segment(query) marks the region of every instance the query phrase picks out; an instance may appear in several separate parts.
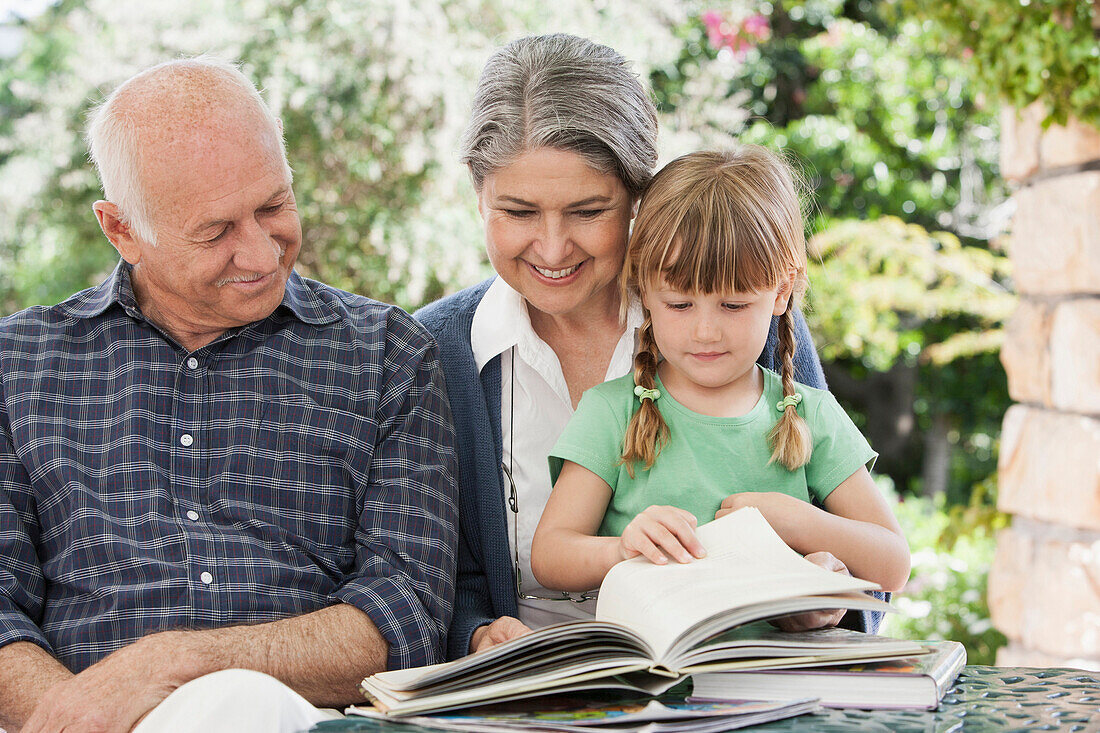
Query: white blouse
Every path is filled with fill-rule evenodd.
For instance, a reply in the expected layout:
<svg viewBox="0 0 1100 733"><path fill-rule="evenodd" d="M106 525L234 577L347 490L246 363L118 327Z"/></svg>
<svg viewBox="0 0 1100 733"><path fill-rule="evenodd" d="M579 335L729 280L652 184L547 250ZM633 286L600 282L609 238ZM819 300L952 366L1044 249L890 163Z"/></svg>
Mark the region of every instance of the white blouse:
<svg viewBox="0 0 1100 733"><path fill-rule="evenodd" d="M556 354L533 330L525 300L499 276L490 286L475 312L471 329L472 350L479 373L493 357L501 356L501 420L504 464L510 467L518 495L518 514L507 510L510 552L515 553L514 537L518 536L522 590L524 594L548 598L562 595L539 586L531 571L530 552L533 535L551 490L547 456L574 412L561 366ZM519 618L532 629L563 621L592 617L595 610L595 601L578 602L519 599ZM628 313L626 329L616 344L604 381L625 375L632 370L636 333L643 320L640 304L632 303ZM503 476L505 492L509 490L508 480Z"/></svg>

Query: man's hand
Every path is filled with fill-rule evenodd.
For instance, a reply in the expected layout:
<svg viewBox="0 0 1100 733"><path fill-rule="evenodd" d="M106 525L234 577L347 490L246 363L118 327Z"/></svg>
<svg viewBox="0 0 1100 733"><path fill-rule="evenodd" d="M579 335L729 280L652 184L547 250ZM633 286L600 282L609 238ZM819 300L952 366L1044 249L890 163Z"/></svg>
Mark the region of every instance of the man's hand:
<svg viewBox="0 0 1100 733"><path fill-rule="evenodd" d="M55 731L74 730L102 733L125 733L180 685L201 674L197 656L187 643L188 632L166 632L146 637L113 653L75 676L55 684L44 693L27 722L21 729L22 733L51 733ZM169 672L193 667L192 673Z"/></svg>
<svg viewBox="0 0 1100 733"><path fill-rule="evenodd" d="M681 563L704 557L707 553L694 533L698 522L693 514L677 507L652 505L633 518L623 531L619 544L620 556L625 560L641 555L657 564L666 564L669 556Z"/></svg>
<svg viewBox="0 0 1100 733"><path fill-rule="evenodd" d="M486 625L477 628L471 636L470 649L471 654L481 652L499 644L524 635L530 633L531 629L514 617L503 616Z"/></svg>
<svg viewBox="0 0 1100 733"><path fill-rule="evenodd" d="M846 609L832 609L826 610L812 611L775 619L772 623L783 631L792 632L808 631L815 629L834 627L838 624L845 613ZM805 555L806 559L826 569L850 575L848 570L844 563L828 552L822 551Z"/></svg>

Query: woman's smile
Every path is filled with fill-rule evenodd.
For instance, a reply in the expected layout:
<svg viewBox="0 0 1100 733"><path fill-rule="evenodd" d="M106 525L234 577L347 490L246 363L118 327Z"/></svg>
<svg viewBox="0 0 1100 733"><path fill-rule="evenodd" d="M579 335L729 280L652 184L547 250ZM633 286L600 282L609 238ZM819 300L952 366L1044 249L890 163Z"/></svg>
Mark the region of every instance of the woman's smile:
<svg viewBox="0 0 1100 733"><path fill-rule="evenodd" d="M566 268L553 269L541 267L528 263L534 271L544 279L549 280L555 284L568 284L575 280L577 275L588 260L585 260Z"/></svg>

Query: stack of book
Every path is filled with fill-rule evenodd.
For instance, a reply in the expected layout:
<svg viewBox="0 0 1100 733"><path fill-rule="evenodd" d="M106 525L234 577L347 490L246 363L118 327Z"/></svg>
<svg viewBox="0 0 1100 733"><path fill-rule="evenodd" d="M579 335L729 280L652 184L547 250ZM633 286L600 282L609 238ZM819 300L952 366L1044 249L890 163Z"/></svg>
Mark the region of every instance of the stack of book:
<svg viewBox="0 0 1100 733"><path fill-rule="evenodd" d="M965 648L959 643L952 641L922 642L928 653L918 657L835 666L798 669L712 672L693 675L692 701L752 700L780 701L807 696L817 698L823 706L841 708L887 709L935 709L966 662Z"/></svg>
<svg viewBox="0 0 1100 733"><path fill-rule="evenodd" d="M615 565L601 586L595 619L550 626L475 655L449 663L376 674L364 680L361 687L373 706L367 712L389 716L419 715L545 695L597 690L616 690L652 695L666 691L688 675L717 671L792 668L897 659L927 652L918 643L844 632L796 635L746 626L757 621L800 612L838 608L891 611L890 606L864 593L879 586L823 569L790 550L755 508L744 508L697 529L708 556L685 564L656 565L641 557Z"/></svg>

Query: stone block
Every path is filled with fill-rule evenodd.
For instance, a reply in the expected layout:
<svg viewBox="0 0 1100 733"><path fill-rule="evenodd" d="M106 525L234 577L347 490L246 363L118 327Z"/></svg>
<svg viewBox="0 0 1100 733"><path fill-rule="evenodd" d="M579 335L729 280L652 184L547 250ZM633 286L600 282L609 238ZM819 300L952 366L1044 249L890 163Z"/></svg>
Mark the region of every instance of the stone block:
<svg viewBox="0 0 1100 733"><path fill-rule="evenodd" d="M1051 403L1055 408L1068 412L1100 415L1100 297L1073 300L1060 303L1055 309L1050 329Z"/></svg>
<svg viewBox="0 0 1100 733"><path fill-rule="evenodd" d="M1021 405L1012 405L1006 413L1003 424L998 465L998 506L1003 512L1075 528L1100 531L1100 419L1079 415L1055 412Z"/></svg>
<svg viewBox="0 0 1100 733"><path fill-rule="evenodd" d="M1050 405L1051 366L1050 359L1050 330L1054 308L1050 304L1022 297L1019 302L1016 310L1006 324L1005 340L1000 355L1008 380L1009 393L1014 401Z"/></svg>
<svg viewBox="0 0 1100 733"><path fill-rule="evenodd" d="M1071 118L1066 125L1052 125L1044 130L1041 123L1047 113L1041 103L1037 102L1021 110L1006 107L1001 114L1001 173L1006 180L1022 183L1037 173L1100 159L1100 129Z"/></svg>
<svg viewBox="0 0 1100 733"><path fill-rule="evenodd" d="M1040 166L1044 170L1057 167L1075 165L1100 159L1100 130L1071 118L1066 126L1052 125L1041 136L1039 152Z"/></svg>
<svg viewBox="0 0 1100 733"><path fill-rule="evenodd" d="M1041 121L1045 114L1041 104L1035 103L1026 108L1019 110L1006 106L1001 112L1001 140L1000 151L1002 176L1009 181L1021 182L1038 172L1040 165L1039 154L1042 134Z"/></svg>
<svg viewBox="0 0 1100 733"><path fill-rule="evenodd" d="M1094 581L1100 577L1100 533L1060 533L1058 528L1025 522L1023 527L1016 525L998 535L998 547L990 580L990 608L994 623L1020 646L1057 659L1100 659L1100 585Z"/></svg>
<svg viewBox="0 0 1100 733"><path fill-rule="evenodd" d="M1015 282L1020 293L1037 295L1100 294L1100 172L1090 171L1043 180L1022 189L1015 194L1017 209L1013 219L1010 247Z"/></svg>
<svg viewBox="0 0 1100 733"><path fill-rule="evenodd" d="M1009 529L998 532L996 550L988 577L987 596L991 618L995 626L1011 640L1019 641L1023 635L1023 617L1028 577L1022 570L1028 566L1032 553L1029 536Z"/></svg>
<svg viewBox="0 0 1100 733"><path fill-rule="evenodd" d="M1017 644L1010 644L997 651L996 662L997 666L1014 667L1035 667L1048 668L1053 667L1070 668L1094 671L1100 671L1100 659L1092 659L1076 656L1068 658L1050 655L1043 652L1027 648Z"/></svg>

